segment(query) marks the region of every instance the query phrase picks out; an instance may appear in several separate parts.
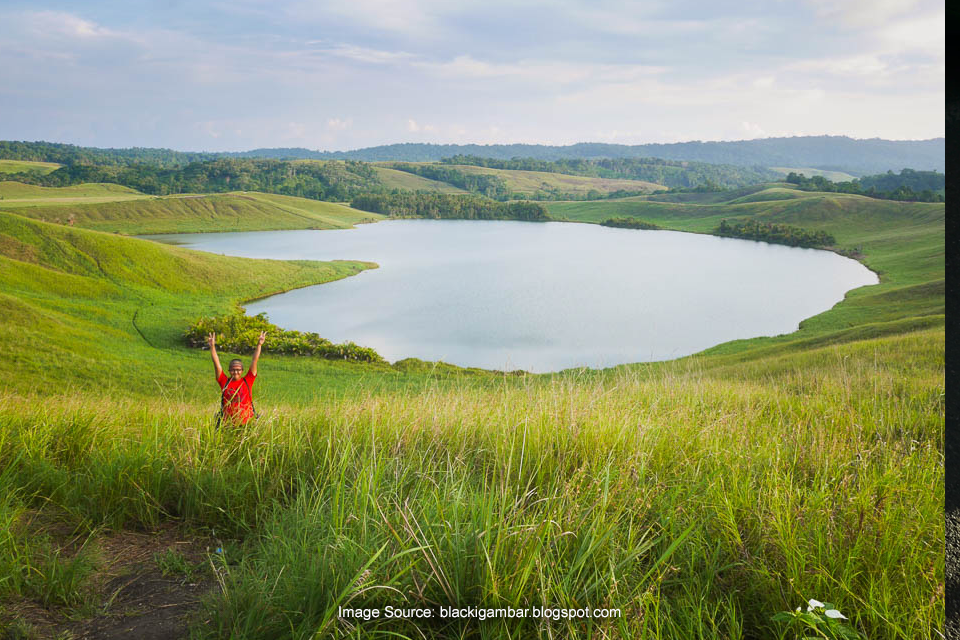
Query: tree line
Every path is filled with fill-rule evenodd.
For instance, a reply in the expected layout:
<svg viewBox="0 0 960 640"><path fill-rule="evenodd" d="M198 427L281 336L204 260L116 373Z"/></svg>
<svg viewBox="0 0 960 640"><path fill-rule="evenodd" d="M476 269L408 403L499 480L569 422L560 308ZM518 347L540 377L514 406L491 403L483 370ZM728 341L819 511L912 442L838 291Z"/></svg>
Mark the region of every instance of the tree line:
<svg viewBox="0 0 960 640"><path fill-rule="evenodd" d="M896 201L945 202L944 194L938 192L945 191L945 175L934 171L921 171L905 168L898 175L889 170L886 174L866 176L850 181L833 182L823 176L817 175L808 178L803 173L790 172L786 178L786 182L796 185L801 190L846 193Z"/></svg>
<svg viewBox="0 0 960 640"><path fill-rule="evenodd" d="M730 221L723 219L714 231L715 235L755 240L800 247L825 247L834 245L836 241L833 236L821 230L813 231L780 223L770 223L753 220L739 221Z"/></svg>
<svg viewBox="0 0 960 640"><path fill-rule="evenodd" d="M600 223L603 226L618 228L645 230L659 230L661 227L653 223L636 218L628 217L620 217L607 219Z"/></svg>
<svg viewBox="0 0 960 640"><path fill-rule="evenodd" d="M360 193L386 190L371 165L355 161L299 162L226 158L219 158L168 168L150 164L110 165L68 164L46 175L28 172L6 175L7 179L41 186L58 187L90 182L103 182L121 184L151 195L163 195L187 193L218 193L240 190L260 191L330 201L344 201Z"/></svg>
<svg viewBox="0 0 960 640"><path fill-rule="evenodd" d="M447 183L470 192L499 200L509 199L510 193L504 180L497 175L467 173L450 167L434 164L422 164L394 163L391 168L434 180Z"/></svg>
<svg viewBox="0 0 960 640"><path fill-rule="evenodd" d="M144 163L161 167L181 166L194 162L217 159L221 154L209 152L181 152L168 149L135 147L123 149L84 147L69 144L45 142L0 141L0 158L14 160L52 162L64 164L109 165L128 165Z"/></svg>
<svg viewBox="0 0 960 640"><path fill-rule="evenodd" d="M350 207L393 217L411 217L437 219L505 220L545 221L549 219L546 209L540 203L520 201L501 202L479 196L405 192L401 193L358 195L351 200Z"/></svg>
<svg viewBox="0 0 960 640"><path fill-rule="evenodd" d="M739 187L779 179L779 174L763 167L749 167L649 158L609 158L587 159L579 158L552 160L532 158L515 158L506 160L459 154L441 160L441 164L478 166L497 169L537 171L591 177L639 180L659 184L667 187L686 189L708 186L716 190Z"/></svg>

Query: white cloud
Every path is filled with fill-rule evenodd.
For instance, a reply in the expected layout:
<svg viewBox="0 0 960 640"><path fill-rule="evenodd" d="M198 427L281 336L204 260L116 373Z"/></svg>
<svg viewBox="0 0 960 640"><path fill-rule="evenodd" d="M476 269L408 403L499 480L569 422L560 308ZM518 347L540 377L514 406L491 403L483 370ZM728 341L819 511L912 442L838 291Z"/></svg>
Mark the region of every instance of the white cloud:
<svg viewBox="0 0 960 640"><path fill-rule="evenodd" d="M741 129L744 139L751 139L765 137L766 133L762 127L755 123L745 121L741 123Z"/></svg>
<svg viewBox="0 0 960 640"><path fill-rule="evenodd" d="M312 0L302 0L281 5L279 9L297 22L329 24L331 17L342 20L352 25L412 36L433 34L443 27L438 15L448 4L442 1L408 0L401 2L393 0L351 0L347 2L318 3Z"/></svg>
<svg viewBox="0 0 960 640"><path fill-rule="evenodd" d="M287 122L283 139L288 140L294 139L298 140L302 139L307 131L307 125L301 122Z"/></svg>
<svg viewBox="0 0 960 640"><path fill-rule="evenodd" d="M537 60L521 60L514 63L494 63L480 60L468 55L460 55L446 62L414 62L413 66L435 76L446 79L514 79L533 84L555 86L563 84L582 83L589 85L595 82L634 81L664 73L667 68L660 66L625 64L621 65Z"/></svg>
<svg viewBox="0 0 960 640"><path fill-rule="evenodd" d="M112 30L70 13L57 11L40 11L36 12L29 12L23 15L30 31L36 35L47 37L52 34L61 37L87 39L110 37L116 37L120 34Z"/></svg>
<svg viewBox="0 0 960 640"><path fill-rule="evenodd" d="M909 17L884 26L876 33L885 52L903 53L908 52L918 52L937 57L942 61L945 55L945 14L943 10L929 14Z"/></svg>
<svg viewBox="0 0 960 640"><path fill-rule="evenodd" d="M327 128L336 131L342 131L348 129L352 126L353 122L353 118L347 118L343 119L339 118L332 118L327 121Z"/></svg>
<svg viewBox="0 0 960 640"><path fill-rule="evenodd" d="M865 28L879 26L902 14L914 10L920 0L807 0L808 4L813 6L818 17L827 22L834 22L838 21L847 26L855 28Z"/></svg>
<svg viewBox="0 0 960 640"><path fill-rule="evenodd" d="M436 133L438 130L436 126L430 124L422 125L412 119L408 119L406 129L408 132L415 133Z"/></svg>
<svg viewBox="0 0 960 640"><path fill-rule="evenodd" d="M71 141L114 145L141 144L190 148L205 141L226 148L270 147L287 138L348 148L397 141L397 136L415 134L416 140L477 142L610 140L623 143L752 137L807 132L909 138L943 135L944 15L943 4L812 0L789 16L808 15L807 23L787 24L774 4L747 23L728 11L720 18L694 17L711 13L669 3L597 10L577 0L532 9L529 3L508 12L502 0L471 4L418 0L402 5L373 0L346 3L283 2L269 12L251 0L234 0L249 9L238 18L221 4L223 24L172 22L159 12L148 22L123 22L77 8L74 12L43 10L47 0L38 0L39 11L0 10L0 137L51 137L67 131ZM545 29L516 42L512 39L540 19ZM777 28L790 30L773 48ZM482 11L485 19L470 23L471 12Z"/></svg>
<svg viewBox="0 0 960 640"><path fill-rule="evenodd" d="M331 55L366 63L379 64L396 63L409 60L415 57L413 54L401 51L391 51L381 50L347 44L339 44L328 47L322 47L317 50ZM319 44L319 41L313 41L307 44Z"/></svg>

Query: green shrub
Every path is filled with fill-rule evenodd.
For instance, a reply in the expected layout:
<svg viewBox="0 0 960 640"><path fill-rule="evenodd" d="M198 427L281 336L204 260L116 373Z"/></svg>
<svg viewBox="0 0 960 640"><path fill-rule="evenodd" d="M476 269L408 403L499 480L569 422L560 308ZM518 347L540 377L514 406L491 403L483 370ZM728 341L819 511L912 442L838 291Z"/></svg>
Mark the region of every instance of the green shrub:
<svg viewBox="0 0 960 640"><path fill-rule="evenodd" d="M835 245L836 241L833 236L821 230L813 231L789 225L777 223L767 223L754 220L728 222L725 218L714 231L715 235L763 241L791 246L808 247L822 247Z"/></svg>
<svg viewBox="0 0 960 640"><path fill-rule="evenodd" d="M215 333L218 347L231 352L244 354L253 352L260 332L266 332L268 337L262 349L267 352L292 355L312 356L329 359L382 363L384 359L371 348L359 346L351 342L336 345L315 333L285 330L269 322L265 313L250 317L240 311L231 315L218 318L202 317L195 321L185 333L185 340L190 347L206 348L208 334Z"/></svg>
<svg viewBox="0 0 960 640"><path fill-rule="evenodd" d="M662 228L655 224L635 218L625 217L621 217L619 218L611 218L602 222L601 225L610 227L646 230L657 230Z"/></svg>

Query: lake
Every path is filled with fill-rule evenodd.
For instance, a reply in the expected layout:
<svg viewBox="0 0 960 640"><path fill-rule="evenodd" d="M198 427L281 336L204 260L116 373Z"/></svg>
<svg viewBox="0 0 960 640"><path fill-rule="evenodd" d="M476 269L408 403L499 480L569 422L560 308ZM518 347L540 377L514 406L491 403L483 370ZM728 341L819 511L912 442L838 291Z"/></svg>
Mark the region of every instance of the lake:
<svg viewBox="0 0 960 640"><path fill-rule="evenodd" d="M730 340L794 332L801 320L832 308L850 289L879 282L875 274L859 263L831 252L689 233L619 229L586 224L552 222L394 220L343 230L154 235L147 238L214 253L255 258L373 261L381 267L339 281L293 291L245 305L249 314L266 312L272 322L284 328L315 332L334 342L350 341L373 348L390 361L411 357L493 369L545 372L580 366L596 367L678 358Z"/></svg>

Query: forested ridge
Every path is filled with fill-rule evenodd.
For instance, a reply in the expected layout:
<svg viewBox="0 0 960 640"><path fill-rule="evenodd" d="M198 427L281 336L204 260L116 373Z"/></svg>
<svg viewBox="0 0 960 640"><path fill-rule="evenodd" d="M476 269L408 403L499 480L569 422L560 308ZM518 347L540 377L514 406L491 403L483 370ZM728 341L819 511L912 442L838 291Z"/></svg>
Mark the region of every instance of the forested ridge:
<svg viewBox="0 0 960 640"><path fill-rule="evenodd" d="M785 167L813 167L862 175L910 167L926 170L945 171L945 138L901 141L877 139L856 139L844 136L797 136L786 138L770 138L750 140L706 142L698 141L658 144L628 145L588 142L562 146L519 144L468 145L414 143L393 144L346 151L313 151L306 149L259 149L239 154L250 157L337 159L376 161L434 162L455 155L470 155L507 160L519 157L545 160L655 157L664 159L744 166Z"/></svg>
<svg viewBox="0 0 960 640"><path fill-rule="evenodd" d="M898 175L889 170L886 174L867 176L850 181L833 182L822 176L814 176L807 178L803 173L790 172L786 178L787 182L797 185L800 189L808 191L847 193L883 199L903 201L938 202L945 202L945 175L934 171L918 171L911 169L902 169Z"/></svg>
<svg viewBox="0 0 960 640"><path fill-rule="evenodd" d="M495 175L465 173L454 168L436 164L418 164L398 163L391 165L391 168L434 180L441 181L471 192L495 199L502 200L506 199L511 195L503 179Z"/></svg>
<svg viewBox="0 0 960 640"><path fill-rule="evenodd" d="M217 158L168 168L145 163L102 165L80 163L66 165L46 175L34 173L7 174L7 179L49 187L59 187L89 182L117 183L153 195L163 195L187 193L220 193L239 190L259 191L321 200L344 201L360 193L381 191L385 189L372 166L366 163L351 161L323 162L299 162L226 158Z"/></svg>
<svg viewBox="0 0 960 640"><path fill-rule="evenodd" d="M486 220L507 219L531 221L545 221L549 219L546 209L541 204L533 202L500 202L477 196L418 193L395 193L391 194L368 194L355 197L350 203L353 208L394 217L416 217L436 219L459 219Z"/></svg>
<svg viewBox="0 0 960 640"><path fill-rule="evenodd" d="M47 162L66 164L125 165L146 163L163 168L182 166L194 162L217 159L221 154L213 152L183 152L160 148L147 148L135 147L118 149L108 148L84 147L70 144L46 142L4 141L0 140L0 159Z"/></svg>
<svg viewBox="0 0 960 640"><path fill-rule="evenodd" d="M517 144L475 145L401 143L344 151L316 151L303 148L258 149L241 152L185 152L153 148L107 149L46 142L0 141L0 158L67 163L79 161L120 163L147 162L169 166L222 157L250 158L385 161L433 162L456 155L468 155L505 160L528 158L543 160L619 158L653 158L754 167L813 167L862 175L880 173L907 167L945 172L945 138L901 141L877 139L855 139L844 136L798 136L787 138L770 138L750 140L707 142L695 141L664 144L625 145L587 142L564 146Z"/></svg>
<svg viewBox="0 0 960 640"><path fill-rule="evenodd" d="M192 193L220 193L239 190L258 191L330 201L345 201L362 194L381 194L393 191L382 183L374 166L359 160L306 161L231 157L239 154L177 152L167 149L101 149L56 143L0 141L0 159L53 162L65 165L45 175L40 169L5 174L5 179L47 187L60 187L86 183L115 183L153 195ZM761 166L741 166L649 157L571 158L550 160L536 157L499 158L457 154L429 164L394 163L391 167L496 200L575 200L625 197L646 192L642 188L604 193L596 190L567 194L563 187L543 185L537 189L515 194L503 176L462 170L462 165L501 170L533 171L595 178L633 180L659 184L675 190L717 191L779 180L781 175ZM833 182L822 176L807 177L801 173L790 172L786 179L802 190L848 193L893 200L935 202L945 199L945 176L940 172L905 168L900 171L863 176L848 182Z"/></svg>
<svg viewBox="0 0 960 640"><path fill-rule="evenodd" d="M731 165L716 165L707 163L669 160L658 158L623 158L542 160L534 158L516 158L505 160L468 155L457 155L441 160L441 164L468 165L499 169L537 171L591 177L637 180L651 182L672 188L695 188L699 186L715 186L719 188L731 188L778 180L780 174L762 167L746 167Z"/></svg>

